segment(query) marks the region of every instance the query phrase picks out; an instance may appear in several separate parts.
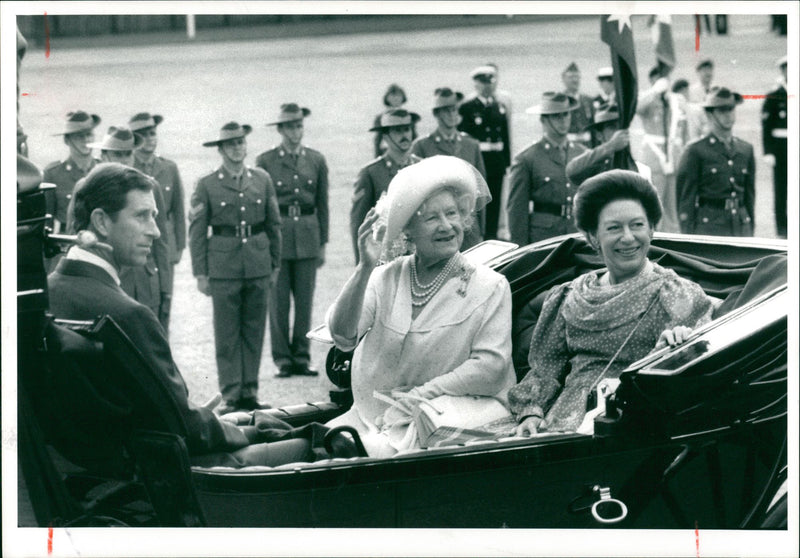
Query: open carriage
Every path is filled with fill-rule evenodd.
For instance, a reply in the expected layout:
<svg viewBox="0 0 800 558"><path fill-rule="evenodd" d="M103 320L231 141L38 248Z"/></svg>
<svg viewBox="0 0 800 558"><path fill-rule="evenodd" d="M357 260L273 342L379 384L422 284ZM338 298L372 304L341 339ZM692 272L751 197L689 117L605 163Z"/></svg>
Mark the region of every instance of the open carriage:
<svg viewBox="0 0 800 558"><path fill-rule="evenodd" d="M184 440L185 425L136 348L110 318L79 324L56 323L47 314L47 293L42 254L50 249L42 201L47 192L41 190L21 196L18 208L18 322L20 466L26 480L38 523L44 525L255 526L290 527L387 527L664 528L787 529L787 314L790 304L786 270L786 241L655 234L649 258L696 282L719 301L714 320L677 348L666 348L636 363L622 374L618 390L604 401L606 408L594 421L594 434L560 434L531 438L510 438L401 453L391 458L348 457L262 469L191 468ZM471 257L482 259L508 278L512 289L514 358L520 379L525 372L528 341L546 290L603 263L579 235L573 235L518 248L493 242L478 247ZM348 356L332 350L328 358L329 375L338 385L330 400L270 411L292 425L327 421L348 409ZM95 465L102 460L106 474L97 475Z"/></svg>

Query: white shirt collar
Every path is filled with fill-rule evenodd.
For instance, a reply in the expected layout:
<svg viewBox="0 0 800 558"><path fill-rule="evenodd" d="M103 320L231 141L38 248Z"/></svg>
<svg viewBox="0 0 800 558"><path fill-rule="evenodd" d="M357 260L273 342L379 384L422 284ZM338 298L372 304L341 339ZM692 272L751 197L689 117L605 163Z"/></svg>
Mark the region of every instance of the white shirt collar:
<svg viewBox="0 0 800 558"><path fill-rule="evenodd" d="M95 265L103 269L108 273L118 286L120 285L120 279L117 271L110 262L99 256L78 246L71 247L66 256L67 259L81 261Z"/></svg>

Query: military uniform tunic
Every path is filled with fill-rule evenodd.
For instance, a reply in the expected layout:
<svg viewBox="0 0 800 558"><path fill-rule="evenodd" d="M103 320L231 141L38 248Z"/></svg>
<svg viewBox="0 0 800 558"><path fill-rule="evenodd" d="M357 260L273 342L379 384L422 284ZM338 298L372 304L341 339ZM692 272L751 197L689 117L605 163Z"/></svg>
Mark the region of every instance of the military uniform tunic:
<svg viewBox="0 0 800 558"><path fill-rule="evenodd" d="M386 191L391 180L402 167L396 164L388 155L384 154L360 169L358 176L355 182L350 215L350 226L352 242L356 261L358 263L358 230L369 210L374 207L381 195ZM406 166L421 161L420 157L410 153Z"/></svg>
<svg viewBox="0 0 800 558"><path fill-rule="evenodd" d="M594 117L594 103L592 98L586 95L582 94L574 96L567 92L563 93L578 101L579 105L575 110L571 111L571 120L567 138L572 142L581 144L586 147L591 147L592 137L588 127L593 123Z"/></svg>
<svg viewBox="0 0 800 558"><path fill-rule="evenodd" d="M177 166L173 161L156 155L150 164L146 164L138 159L134 159L134 167L152 177L159 183L164 200L166 223L166 241L169 251L170 261L173 265L177 264L186 245L186 222L183 186Z"/></svg>
<svg viewBox="0 0 800 558"><path fill-rule="evenodd" d="M417 139L412 146L411 152L422 158L426 158L438 155L454 156L466 161L474 166L485 178L486 172L478 141L463 132L457 132L451 140L447 139L437 130L428 135ZM476 215L472 226L465 233L464 240L461 247L462 251L467 249L481 242L482 238L481 231L482 227L481 218Z"/></svg>
<svg viewBox="0 0 800 558"><path fill-rule="evenodd" d="M266 323L269 276L280 264L281 224L276 196L271 178L263 169L246 167L237 180L224 166L199 179L191 200L189 235L193 275L208 276L213 304L216 356L221 392L226 401L233 402L246 397L257 397L259 369Z"/></svg>
<svg viewBox="0 0 800 558"><path fill-rule="evenodd" d="M328 170L326 160L320 152L302 145L297 154L289 153L282 145L260 154L256 161L257 166L268 172L274 183L282 219L282 232L281 266L277 283L270 294L270 329L273 360L278 368L308 366L310 357L307 333L310 329L318 259L329 237ZM290 301L293 296L295 305L293 331L290 339L289 332Z"/></svg>
<svg viewBox="0 0 800 558"><path fill-rule="evenodd" d="M737 138L732 138L732 147L728 147L712 133L687 146L680 163L677 175L678 209L682 232L687 233L732 236L752 236L754 227L755 173L755 163L752 145Z"/></svg>
<svg viewBox="0 0 800 558"><path fill-rule="evenodd" d="M479 96L461 104L459 110L462 120L458 126L459 130L465 132L478 141L482 155L486 172L486 179L492 198L485 210L486 219L484 235L486 239L496 239L501 204L502 184L505 172L511 161L508 115L508 109L502 101L490 98L486 104Z"/></svg>
<svg viewBox="0 0 800 558"><path fill-rule="evenodd" d="M161 187L158 183L153 190L157 210L156 221L161 236L153 241L152 247L144 266L125 267L120 270L120 286L129 296L152 310L166 331L168 331L171 296L173 288L173 272L169 257L169 249L166 239L168 227L166 206Z"/></svg>
<svg viewBox="0 0 800 558"><path fill-rule="evenodd" d="M52 183L56 185L55 196L55 207L47 209L58 220L62 228L66 225L67 219L67 209L73 194L75 184L100 162L98 159L91 158L89 167L85 173L70 157L63 161L57 161L50 164L45 168L43 176L43 182Z"/></svg>
<svg viewBox="0 0 800 558"><path fill-rule="evenodd" d="M157 222L162 237L157 240L144 268L134 268L123 271L120 278L122 287L131 297L152 309L167 332L169 329L169 319L174 277L174 264L178 261L186 241L186 228L182 186L177 168L174 162L156 156L151 164L146 165L134 158L134 167L156 180L159 186L158 192L154 192L158 211Z"/></svg>
<svg viewBox="0 0 800 558"><path fill-rule="evenodd" d="M774 190L774 208L777 231L778 235L785 238L787 234L787 114L787 91L782 84L775 89L769 92L762 107L762 137L764 154L772 154L775 158L775 166L773 170Z"/></svg>
<svg viewBox="0 0 800 558"><path fill-rule="evenodd" d="M566 170L567 163L588 150L583 145L573 142L566 142L566 153L546 138L542 138L517 155L511 168L510 181L510 191L508 203L509 229L512 242L522 245L575 231L572 216L572 201L578 186L567 179Z"/></svg>

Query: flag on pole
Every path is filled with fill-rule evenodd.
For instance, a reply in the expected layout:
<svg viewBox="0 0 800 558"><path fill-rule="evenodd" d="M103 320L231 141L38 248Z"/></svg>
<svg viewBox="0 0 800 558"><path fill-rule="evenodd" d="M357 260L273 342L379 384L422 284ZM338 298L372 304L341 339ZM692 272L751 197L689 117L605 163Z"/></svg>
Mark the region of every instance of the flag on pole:
<svg viewBox="0 0 800 558"><path fill-rule="evenodd" d="M601 40L610 46L611 61L614 73L616 97L619 110L619 129L627 129L636 112L638 93L638 81L630 15L602 15L601 20ZM615 168L633 170L637 168L628 148L615 154Z"/></svg>
<svg viewBox="0 0 800 558"><path fill-rule="evenodd" d="M676 65L676 61L674 45L671 29L671 17L668 15L651 16L648 24L650 27L654 46L657 63L662 76L667 76Z"/></svg>

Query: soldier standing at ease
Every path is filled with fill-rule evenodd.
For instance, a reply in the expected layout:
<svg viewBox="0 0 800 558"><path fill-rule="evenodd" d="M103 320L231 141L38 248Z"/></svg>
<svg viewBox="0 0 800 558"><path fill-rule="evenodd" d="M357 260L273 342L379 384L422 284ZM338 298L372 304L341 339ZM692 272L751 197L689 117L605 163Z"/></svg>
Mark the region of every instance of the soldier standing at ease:
<svg viewBox="0 0 800 558"><path fill-rule="evenodd" d="M422 160L418 156L411 154L413 127L420 119L419 114L402 109L390 109L381 115L380 123L369 130L381 133L387 146L385 153L360 169L358 176L355 182L350 215L350 230L356 263L358 263L358 230L369 210L374 207L381 195L386 191L391 180L400 169Z"/></svg>
<svg viewBox="0 0 800 558"><path fill-rule="evenodd" d="M479 142L486 172L486 178L492 199L485 208L485 229L482 236L487 240L497 238L497 234L502 194L502 183L505 172L510 163L509 109L505 104L494 96L496 78L496 67L489 65L485 65L474 69L471 74L477 95L472 99L461 104L458 110L462 120L457 129L468 134Z"/></svg>
<svg viewBox="0 0 800 558"><path fill-rule="evenodd" d="M257 156L256 165L268 172L275 186L282 221L281 234L282 241L280 270L277 281L270 294L270 313L269 317L272 357L279 371L275 377L284 378L292 376L315 376L319 373L310 366L309 340L306 335L310 329L317 268L324 264L329 225L328 194L328 170L325 158L320 152L301 144L304 133L304 120L312 111L294 103L282 104L277 120L266 125L276 125L282 140L280 145ZM289 325L290 302L294 298L294 325L291 336Z"/></svg>
<svg viewBox="0 0 800 558"><path fill-rule="evenodd" d="M275 191L271 178L263 169L247 167L244 162L247 154L245 137L252 131L252 126L229 122L220 129L218 139L202 143L207 147L217 147L223 162L218 169L199 179L190 203L189 230L192 267L199 291L212 297L216 355L221 394L225 402L219 413L224 414L237 409L250 410L269 407L258 402L258 376L265 332L269 289L276 281L280 266L281 222Z"/></svg>
<svg viewBox="0 0 800 558"><path fill-rule="evenodd" d="M563 93L544 92L541 105L531 108L526 112L539 114L545 136L515 156L510 175L510 193L508 203L509 229L512 242L522 245L575 231L572 215L572 200L577 186L568 181L565 168L571 160L585 152L587 148L580 144L567 140L572 112L580 108L577 100Z"/></svg>
<svg viewBox="0 0 800 558"><path fill-rule="evenodd" d="M571 122L567 139L572 142L579 143L586 147L590 147L592 138L588 127L592 124L594 111L592 98L579 92L581 77L581 73L574 61L562 72L562 81L564 85L564 93L574 99L578 102L577 109L571 114Z"/></svg>
<svg viewBox="0 0 800 558"><path fill-rule="evenodd" d="M765 159L773 168L774 194L774 209L776 225L776 231L779 237L787 238L787 100L786 80L787 74L787 57L785 56L778 60L777 64L781 72L777 87L768 93L762 107L762 137Z"/></svg>
<svg viewBox="0 0 800 558"><path fill-rule="evenodd" d="M121 288L130 296L153 311L166 331L168 327L172 290L172 271L169 261L168 247L164 237L167 226L164 199L160 187L154 187L153 192L157 210L156 221L160 234L159 238L154 239L151 250L144 266L123 267L119 275ZM134 165L134 153L143 143L143 138L126 127L110 126L101 142L89 144L90 148L101 149L101 161L118 163L129 166Z"/></svg>
<svg viewBox="0 0 800 558"><path fill-rule="evenodd" d="M447 87L441 87L434 90L434 103L432 111L438 123L436 130L425 136L418 138L412 145L412 153L422 158L426 158L438 155L447 155L461 158L474 166L485 177L486 173L480 147L479 142L464 132L458 131L457 126L459 120L458 107L464 95ZM475 222L465 235L461 250L465 250L481 242L480 223Z"/></svg>
<svg viewBox="0 0 800 558"><path fill-rule="evenodd" d="M752 236L754 228L755 163L752 145L732 135L732 130L735 120L735 106L743 102L742 96L724 87L711 87L703 105L707 114L711 132L704 137L688 145L680 161L677 177L678 209L682 233L730 236Z"/></svg>
<svg viewBox="0 0 800 558"><path fill-rule="evenodd" d="M67 219L67 208L72 197L75 184L91 170L100 161L92 156L92 148L88 145L95 140L94 130L102 120L98 115L79 110L67 114L64 130L54 135L63 136L63 140L69 150L69 157L62 161L56 161L46 166L44 171L43 182L56 184L55 199L55 207L47 209L54 217L54 232L59 233L65 228Z"/></svg>
<svg viewBox="0 0 800 558"><path fill-rule="evenodd" d="M142 112L132 117L129 122L131 130L142 137L143 143L134 153L134 167L155 179L158 183L164 200L164 217L166 229L162 235L166 242L171 273L174 277L174 268L179 262L186 244L186 227L183 186L177 166L174 162L155 154L158 144L157 126L164 120L161 115ZM162 324L168 330L168 316ZM172 283L168 290L172 293Z"/></svg>

